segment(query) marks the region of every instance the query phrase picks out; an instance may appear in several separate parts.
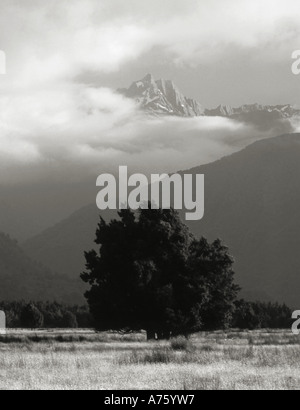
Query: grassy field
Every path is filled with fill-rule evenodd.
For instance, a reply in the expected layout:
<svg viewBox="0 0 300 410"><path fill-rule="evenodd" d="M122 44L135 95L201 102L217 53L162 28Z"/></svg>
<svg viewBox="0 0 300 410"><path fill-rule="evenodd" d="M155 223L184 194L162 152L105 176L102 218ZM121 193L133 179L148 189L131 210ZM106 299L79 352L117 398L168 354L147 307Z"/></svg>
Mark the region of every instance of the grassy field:
<svg viewBox="0 0 300 410"><path fill-rule="evenodd" d="M258 389L285 389L292 390L300 388L300 337L293 336L290 331L219 332L201 333L193 336L188 342L181 338L168 342L146 342L144 333L124 336L114 333L106 333L96 334L92 331L79 330L74 332L52 330L35 332L23 331L9 331L6 336L0 336L0 389L134 389L183 389L187 390Z"/></svg>

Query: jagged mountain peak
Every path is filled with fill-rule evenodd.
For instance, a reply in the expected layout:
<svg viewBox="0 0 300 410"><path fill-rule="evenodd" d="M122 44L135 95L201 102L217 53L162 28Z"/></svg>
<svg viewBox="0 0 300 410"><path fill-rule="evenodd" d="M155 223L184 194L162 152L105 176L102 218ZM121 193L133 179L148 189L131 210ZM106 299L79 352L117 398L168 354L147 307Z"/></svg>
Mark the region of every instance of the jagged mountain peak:
<svg viewBox="0 0 300 410"><path fill-rule="evenodd" d="M129 98L135 99L142 109L144 109L153 114L160 115L167 115L189 117L200 116L204 114L204 110L199 102L190 98L185 97L180 91L173 81L170 80L160 79L156 81L152 74L148 74L142 79L135 82L127 89L117 90Z"/></svg>
<svg viewBox="0 0 300 410"><path fill-rule="evenodd" d="M147 74L143 79L142 82L146 83L153 84L155 83L155 79L153 75L151 73Z"/></svg>

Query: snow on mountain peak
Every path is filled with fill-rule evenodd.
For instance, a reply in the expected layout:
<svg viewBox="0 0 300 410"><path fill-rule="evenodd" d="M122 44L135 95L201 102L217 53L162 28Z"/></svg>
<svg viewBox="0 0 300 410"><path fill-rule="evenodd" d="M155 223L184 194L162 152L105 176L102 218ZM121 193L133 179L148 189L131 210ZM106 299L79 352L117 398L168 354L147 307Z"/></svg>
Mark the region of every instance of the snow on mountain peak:
<svg viewBox="0 0 300 410"><path fill-rule="evenodd" d="M212 116L226 117L236 119L247 120L248 116L252 121L254 116L258 116L259 121L265 119L273 119L290 118L296 116L300 116L300 111L289 104L272 106L271 105L249 104L242 105L241 107L235 108L228 105L220 105L214 109L204 109L202 105L196 100L184 96L173 81L162 79L156 80L152 74L148 74L142 79L135 82L127 89L117 90L127 97L135 100L143 110L155 115L167 115L183 117Z"/></svg>
<svg viewBox="0 0 300 410"><path fill-rule="evenodd" d="M127 89L118 90L127 97L135 99L142 108L156 115L169 115L185 117L192 117L204 115L204 110L201 105L197 101L188 98L183 95L173 81L161 79L156 81L153 75L147 74L142 80L135 82Z"/></svg>

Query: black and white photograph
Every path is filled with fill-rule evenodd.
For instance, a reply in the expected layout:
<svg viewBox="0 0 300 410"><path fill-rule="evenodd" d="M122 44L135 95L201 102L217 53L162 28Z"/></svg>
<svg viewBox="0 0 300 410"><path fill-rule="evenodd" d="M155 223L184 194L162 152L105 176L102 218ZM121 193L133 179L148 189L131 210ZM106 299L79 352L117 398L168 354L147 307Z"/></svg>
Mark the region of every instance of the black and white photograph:
<svg viewBox="0 0 300 410"><path fill-rule="evenodd" d="M200 405L200 390L300 390L300 182L300 0L12 0L0 0L0 390L98 390L101 405L149 406Z"/></svg>

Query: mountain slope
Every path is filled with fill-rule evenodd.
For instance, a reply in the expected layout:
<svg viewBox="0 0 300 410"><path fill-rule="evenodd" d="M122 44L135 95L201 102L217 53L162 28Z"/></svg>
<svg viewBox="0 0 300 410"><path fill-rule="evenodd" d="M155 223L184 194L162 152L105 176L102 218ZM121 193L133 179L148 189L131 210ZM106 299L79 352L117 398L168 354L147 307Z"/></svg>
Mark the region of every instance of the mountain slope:
<svg viewBox="0 0 300 410"><path fill-rule="evenodd" d="M94 169L95 179L86 173L80 171L80 179L61 178L59 171L46 181L43 177L25 178L27 183L22 183L24 177L20 177L20 182L8 183L11 178L7 175L8 181L0 184L0 231L7 232L13 237L23 241L36 235L63 219L68 217L74 211L94 201L95 193L95 180L99 172L97 165ZM267 136L273 136L293 132L292 123L297 122L297 115L298 111L289 105L279 106L263 106L256 104L233 108L229 106L220 106L213 110L204 110L199 102L186 98L171 81L160 80L155 82L153 76L148 75L141 81L136 82L127 90L122 90L127 97L136 99L147 113L151 113L150 118L154 119L153 127L146 126L145 130L154 129L158 126L166 130L176 126L177 121L169 128L170 120L163 124L156 125L156 117L165 115L182 118L182 122L188 121L189 116L199 116L206 115L227 117L250 125L252 130L247 130L244 137L243 146L245 146L245 139L252 141ZM182 139L186 135L184 130L192 131L196 138L198 121L193 120L187 128L179 126L177 136L182 132ZM209 120L205 126L211 126L212 130L219 129L219 121ZM170 139L170 148L177 150L177 139ZM228 135L225 142L233 146ZM215 151L216 146L214 142L211 147L216 153L220 150ZM199 128L199 136L201 141L201 132ZM149 145L153 143L149 138ZM164 121L161 117L159 123ZM234 143L239 143L234 139Z"/></svg>
<svg viewBox="0 0 300 410"><path fill-rule="evenodd" d="M63 301L67 303L82 303L84 288L78 279L74 278L72 280L60 275L54 275L41 265L36 263L26 255L22 249L18 246L17 242L13 240L7 235L0 233L0 300L24 300L28 301L33 300L52 300Z"/></svg>
<svg viewBox="0 0 300 410"><path fill-rule="evenodd" d="M79 277L80 273L84 270L85 260L83 252L95 248L94 242L97 225L100 219L99 211L95 205L91 205L85 207L74 213L68 218L64 220L60 223L25 242L22 246L28 254L34 256L37 260L42 261L44 265L49 267L54 271L72 278ZM107 211L103 213L104 219L109 220L117 217L116 211Z"/></svg>
<svg viewBox="0 0 300 410"><path fill-rule="evenodd" d="M220 236L229 247L236 260L237 280L247 293L253 295L253 298L263 297L284 302L299 308L300 290L300 253L298 249L300 242L300 185L298 181L300 173L300 134L293 134L257 142L240 152L211 164L194 169L187 172L205 174L205 218L201 221L189 223L192 230L197 236L204 235L212 240ZM55 227L50 236L49 230L24 244L24 248L38 259L61 272L70 275L76 274L83 269L82 251L92 248L98 215L95 205L84 209ZM63 255L67 255L68 264L64 259Z"/></svg>
<svg viewBox="0 0 300 410"><path fill-rule="evenodd" d="M293 134L267 140L259 141L240 152L213 164L193 169L191 173L204 173L206 177L206 214L204 220L197 224L193 224L192 229L197 235L204 234L210 238L221 237L229 246L232 253L235 257L239 283L248 291L256 293L263 291L272 298L281 301L285 301L296 307L299 302L300 286L300 254L298 249L300 242L300 186L298 180L300 173L300 134Z"/></svg>
<svg viewBox="0 0 300 410"><path fill-rule="evenodd" d="M248 105L244 105L240 107L236 108L229 106L224 106L220 105L215 109L209 110L205 110L205 115L212 116L216 116L236 118L247 118L247 115L250 115L254 113L261 113L268 114L274 118L280 119L281 118L289 118L300 115L300 111L289 104L285 105L278 105L274 106L268 105L250 104Z"/></svg>

